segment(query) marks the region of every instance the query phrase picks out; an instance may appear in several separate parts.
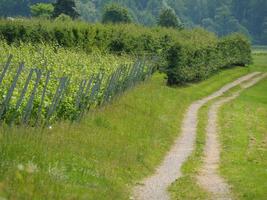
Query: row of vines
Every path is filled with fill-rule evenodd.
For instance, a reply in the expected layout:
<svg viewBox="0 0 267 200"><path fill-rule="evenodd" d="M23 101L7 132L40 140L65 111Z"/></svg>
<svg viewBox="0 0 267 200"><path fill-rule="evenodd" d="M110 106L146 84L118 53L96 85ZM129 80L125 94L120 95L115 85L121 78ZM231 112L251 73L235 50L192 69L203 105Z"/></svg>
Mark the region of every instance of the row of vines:
<svg viewBox="0 0 267 200"><path fill-rule="evenodd" d="M169 29L156 27L152 28L144 27L132 24L128 25L123 24L115 25L91 24L80 22L52 22L48 20L29 20L23 19L14 21L0 20L0 63L4 67L0 67L0 120L10 124L17 124L21 123L33 125L47 125L58 119L78 120L87 111L93 107L104 104L109 101L115 96L140 81L144 80L149 77L154 69L159 69L166 73L168 85L184 84L205 79L223 68L237 65L245 66L251 63L251 56L250 43L244 36L236 34L222 38L202 29L182 30ZM144 59L135 59L144 55L149 55L157 58L157 62L144 62Z"/></svg>
<svg viewBox="0 0 267 200"><path fill-rule="evenodd" d="M28 66L26 62L18 62L15 56L9 55L2 64L0 75L0 121L9 124L18 124L46 126L59 119L78 120L91 108L102 105L110 101L116 96L137 83L145 80L150 77L153 71L153 67L152 63L146 62L146 58L139 59L134 62L122 62L116 67L114 66L109 69L108 67L101 68L83 67L86 69L80 72L75 70L75 65L71 65L74 69L68 69L66 65L65 73L60 73L60 70L64 71L62 68L52 67L46 63L46 65ZM1 60L4 60L2 56Z"/></svg>

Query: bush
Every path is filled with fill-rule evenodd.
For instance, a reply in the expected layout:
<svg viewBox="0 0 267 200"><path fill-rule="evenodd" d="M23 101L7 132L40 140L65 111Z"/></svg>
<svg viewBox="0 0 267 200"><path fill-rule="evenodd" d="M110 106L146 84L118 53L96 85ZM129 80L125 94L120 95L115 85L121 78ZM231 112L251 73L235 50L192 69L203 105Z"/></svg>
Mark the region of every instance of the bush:
<svg viewBox="0 0 267 200"><path fill-rule="evenodd" d="M252 59L251 54L250 45L246 38L238 34L234 34L223 38L218 40L216 43L210 44L207 46L199 46L195 43L189 44L174 43L167 51L167 61L168 63L166 71L168 78L168 85L183 84L189 82L199 81L205 79L213 73L217 71L222 68L234 66L238 65L240 66L244 66L250 63Z"/></svg>
<svg viewBox="0 0 267 200"><path fill-rule="evenodd" d="M250 45L246 38L237 34L231 35L220 39L214 34L199 28L188 30L183 30L171 29L160 27L149 28L132 24L92 24L76 21L64 21L58 20L53 22L46 20L32 20L14 21L0 20L0 38L6 39L9 44L22 42L55 44L64 47L80 49L90 53L93 49L97 49L103 52L109 52L117 54L121 54L125 53L139 56L150 55L158 57L157 68L163 69L166 73L168 77L168 84L182 84L188 82L198 81L206 78L219 69L224 67L238 65L244 66L251 62Z"/></svg>
<svg viewBox="0 0 267 200"><path fill-rule="evenodd" d="M176 15L174 11L171 9L170 8L162 10L159 18L158 25L161 26L171 28L169 27L174 28L182 29L183 26L180 20Z"/></svg>
<svg viewBox="0 0 267 200"><path fill-rule="evenodd" d="M65 14L60 14L56 19L55 17L55 21L57 22L61 21L59 22L68 22L72 21L72 18L69 16Z"/></svg>
<svg viewBox="0 0 267 200"><path fill-rule="evenodd" d="M32 16L36 17L47 18L51 18L52 15L54 10L54 6L52 4L44 3L38 3L36 4L35 4L31 6L30 7Z"/></svg>
<svg viewBox="0 0 267 200"><path fill-rule="evenodd" d="M33 43L37 42L58 44L64 47L82 48L86 51L93 48L97 48L104 51L133 53L136 54L144 54L142 53L156 54L160 52L163 52L175 41L193 40L196 38L203 41L206 38L213 40L214 36L206 31L200 29L192 30L186 30L180 31L172 29L162 28L157 27L153 28L149 28L138 25L130 24L92 24L76 21L65 20L65 16L61 15L56 21L52 21L39 19L18 21L0 20L0 38L4 38L9 43L20 42L20 41ZM17 33L21 30L25 30L20 34Z"/></svg>
<svg viewBox="0 0 267 200"><path fill-rule="evenodd" d="M132 20L130 15L127 9L117 4L111 4L106 7L102 18L102 22L105 23L130 23Z"/></svg>
<svg viewBox="0 0 267 200"><path fill-rule="evenodd" d="M57 0L54 4L54 8L53 17L55 18L62 14L68 15L69 16L73 19L77 19L79 17L79 13L76 10L76 5L74 0Z"/></svg>

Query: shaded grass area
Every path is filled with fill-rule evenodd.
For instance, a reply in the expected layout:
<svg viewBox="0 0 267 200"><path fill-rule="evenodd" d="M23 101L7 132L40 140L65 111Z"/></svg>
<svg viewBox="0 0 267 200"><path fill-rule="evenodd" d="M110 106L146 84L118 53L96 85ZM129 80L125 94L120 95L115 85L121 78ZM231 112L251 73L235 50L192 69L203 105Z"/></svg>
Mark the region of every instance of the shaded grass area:
<svg viewBox="0 0 267 200"><path fill-rule="evenodd" d="M225 70L202 82L185 87L171 88L166 86L163 75L155 74L151 80L138 86L117 99L110 105L90 113L79 123L71 124L67 122L62 122L55 125L50 129L44 130L20 127L12 128L1 126L0 132L0 197L8 199L107 199L128 199L133 185L147 175L151 174L169 149L180 130L180 126L185 110L193 101L208 95L227 83L249 72L249 68L237 68Z"/></svg>
<svg viewBox="0 0 267 200"><path fill-rule="evenodd" d="M267 165L267 125L266 121L267 117L267 81L266 79L257 85L242 93L239 98L228 104L221 109L220 118L221 133L220 137L223 149L221 156L221 161L220 170L232 187L233 194L236 199L251 199L264 200L267 196L267 171L266 173Z"/></svg>
<svg viewBox="0 0 267 200"><path fill-rule="evenodd" d="M182 167L183 177L176 181L169 189L170 190L172 199L178 200L184 200L188 199L189 200L194 199L205 200L210 198L208 193L199 186L196 181L196 176L200 169L204 152L205 140L205 130L207 123L208 108L212 104L213 100L200 109L198 117L199 120L198 125L197 136L196 140L195 149L192 155L188 159ZM250 72L256 71L267 72L267 51L264 51L264 53L258 54L253 54L253 58L254 62L249 68ZM228 91L224 96L230 95L237 90L241 88L238 86ZM267 97L266 93L265 94Z"/></svg>

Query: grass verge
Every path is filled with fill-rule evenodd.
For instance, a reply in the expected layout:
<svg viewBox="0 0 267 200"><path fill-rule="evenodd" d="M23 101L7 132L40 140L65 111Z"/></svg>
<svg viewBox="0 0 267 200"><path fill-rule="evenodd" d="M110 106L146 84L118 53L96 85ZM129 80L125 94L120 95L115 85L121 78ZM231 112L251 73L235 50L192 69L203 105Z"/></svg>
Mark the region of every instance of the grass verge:
<svg viewBox="0 0 267 200"><path fill-rule="evenodd" d="M63 122L56 124L50 129L43 130L19 127L9 128L1 125L0 132L0 197L8 199L107 199L128 199L131 189L135 182L152 173L161 160L169 149L180 130L180 125L185 111L192 102L213 92L222 86L247 73L251 70L249 68L237 68L225 70L205 81L185 87L171 88L166 86L163 75L157 74L148 82L140 85L120 97L110 105L90 113L79 123L71 124L67 122Z"/></svg>
<svg viewBox="0 0 267 200"><path fill-rule="evenodd" d="M198 117L199 120L198 125L197 136L196 140L195 149L192 155L188 159L182 167L183 177L176 181L169 189L172 199L179 200L184 200L188 199L189 200L193 199L204 200L209 199L209 194L198 185L196 181L196 176L200 169L202 163L202 159L204 151L205 141L205 129L207 124L207 120L208 110L213 101L211 101L200 109ZM249 68L250 71L259 71L263 72L267 71L267 65L266 67L267 59L267 51L265 51L260 54L256 53L253 54L253 58L254 62ZM239 88L239 86L232 89L224 95L230 95ZM231 112L231 110L228 111Z"/></svg>
<svg viewBox="0 0 267 200"><path fill-rule="evenodd" d="M266 79L257 85L242 93L239 98L228 104L221 109L220 118L221 133L220 137L223 149L221 156L221 161L220 170L232 187L233 196L237 199L256 199L261 200L266 199L267 193L267 171L266 173L267 165L267 126L266 122L267 116L267 97L266 93L267 89L267 81Z"/></svg>

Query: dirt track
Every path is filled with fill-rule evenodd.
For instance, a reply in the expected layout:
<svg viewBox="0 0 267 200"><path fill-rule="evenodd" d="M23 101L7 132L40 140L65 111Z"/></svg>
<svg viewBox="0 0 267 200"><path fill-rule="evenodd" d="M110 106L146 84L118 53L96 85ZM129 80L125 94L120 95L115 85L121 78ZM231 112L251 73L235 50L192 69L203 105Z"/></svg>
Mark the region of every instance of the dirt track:
<svg viewBox="0 0 267 200"><path fill-rule="evenodd" d="M198 119L197 118L199 109L205 104L209 101L218 97L222 96L225 92L238 85L260 74L258 72L254 72L240 78L233 82L226 85L216 92L209 96L193 103L189 108L186 113L183 121L181 133L159 167L157 169L154 175L145 179L142 183L134 188L133 195L134 200L169 200L170 198L168 194L167 189L174 181L182 176L181 167L190 155L194 149L196 136Z"/></svg>
<svg viewBox="0 0 267 200"><path fill-rule="evenodd" d="M197 178L200 185L206 190L212 194L211 198L213 199L228 200L232 199L230 193L230 187L224 179L220 176L218 171L220 158L220 143L218 137L219 129L218 131L217 120L218 112L221 106L230 101L238 97L240 93L245 89L254 85L261 80L267 76L267 74L263 74L256 77L247 82L241 84L241 89L233 94L229 97L222 98L214 103L210 108L208 115L208 124L206 128L206 138L207 136L206 142L204 160L204 164Z"/></svg>

